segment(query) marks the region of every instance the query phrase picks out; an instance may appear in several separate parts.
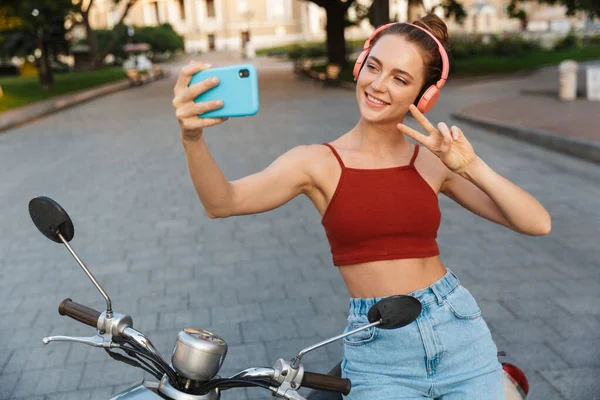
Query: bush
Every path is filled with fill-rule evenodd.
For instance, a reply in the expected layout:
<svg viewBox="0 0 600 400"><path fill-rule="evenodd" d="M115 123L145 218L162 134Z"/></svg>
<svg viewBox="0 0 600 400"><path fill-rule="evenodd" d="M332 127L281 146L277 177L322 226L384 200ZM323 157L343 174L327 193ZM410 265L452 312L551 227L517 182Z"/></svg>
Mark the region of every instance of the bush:
<svg viewBox="0 0 600 400"><path fill-rule="evenodd" d="M535 51L539 51L541 49L541 45L536 42L526 40L520 37L511 37L501 38L493 37L491 45L493 50L493 54L499 56L523 56Z"/></svg>
<svg viewBox="0 0 600 400"><path fill-rule="evenodd" d="M470 40L459 39L455 40L451 39L451 49L452 58L458 59L462 59L467 58L478 55L482 55L491 54L492 50L490 46L483 43L480 39Z"/></svg>
<svg viewBox="0 0 600 400"><path fill-rule="evenodd" d="M296 45L290 48L287 53L288 57L292 60L296 60L302 58L317 58L327 56L327 52L324 45L313 45Z"/></svg>
<svg viewBox="0 0 600 400"><path fill-rule="evenodd" d="M594 35L587 37L587 43L591 45L600 45L600 34L595 34L597 35Z"/></svg>
<svg viewBox="0 0 600 400"><path fill-rule="evenodd" d="M582 39L573 33L571 31L570 33L561 39L560 39L554 44L553 49L559 51L564 50L568 50L580 48L582 45Z"/></svg>
<svg viewBox="0 0 600 400"><path fill-rule="evenodd" d="M134 34L130 39L127 33L127 28L123 25L116 28L118 40L111 52L117 59L126 59L129 55L122 49L131 39L131 43L148 43L151 47L152 53L158 53L173 52L184 49L184 39L174 31L170 24L163 24L157 27L134 27ZM99 49L105 49L112 38L113 30L97 30L95 31ZM86 39L81 43L87 43Z"/></svg>

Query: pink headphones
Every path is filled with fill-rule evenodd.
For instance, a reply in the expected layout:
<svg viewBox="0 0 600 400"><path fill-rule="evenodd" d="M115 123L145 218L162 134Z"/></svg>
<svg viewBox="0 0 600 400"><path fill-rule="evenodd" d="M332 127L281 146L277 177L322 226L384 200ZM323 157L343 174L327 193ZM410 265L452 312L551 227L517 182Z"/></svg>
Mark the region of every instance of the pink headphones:
<svg viewBox="0 0 600 400"><path fill-rule="evenodd" d="M431 33L425 29L413 24L405 23L419 29L428 34L438 45L443 64L441 78L436 84L425 88L417 98L418 102L416 105L419 111L425 113L431 110L434 106L438 99L440 94L440 90L444 85L448 77L449 67L449 61L447 53L438 39ZM363 47L363 50L358 57L353 70L354 80L357 80L360 71L363 63L366 59L371 49L371 40L380 32L397 23L397 22L381 26L374 31L366 41Z"/></svg>

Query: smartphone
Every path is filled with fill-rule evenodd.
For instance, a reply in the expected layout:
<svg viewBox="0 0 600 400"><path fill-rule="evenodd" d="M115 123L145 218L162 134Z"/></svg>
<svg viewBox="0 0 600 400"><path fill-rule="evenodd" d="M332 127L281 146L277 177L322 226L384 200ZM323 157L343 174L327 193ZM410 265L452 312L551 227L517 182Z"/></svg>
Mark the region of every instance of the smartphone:
<svg viewBox="0 0 600 400"><path fill-rule="evenodd" d="M259 110L258 78L256 68L250 64L242 64L229 66L207 69L194 74L188 86L195 84L212 77L218 77L220 83L216 86L203 93L194 100L195 103L216 100L223 100L223 106L219 109L200 114L199 117L208 118L238 117L255 115Z"/></svg>

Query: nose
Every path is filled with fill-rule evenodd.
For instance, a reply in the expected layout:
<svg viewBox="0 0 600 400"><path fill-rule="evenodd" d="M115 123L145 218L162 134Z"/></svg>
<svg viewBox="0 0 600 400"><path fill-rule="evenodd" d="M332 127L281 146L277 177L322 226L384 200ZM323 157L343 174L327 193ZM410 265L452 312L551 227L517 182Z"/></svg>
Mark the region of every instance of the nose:
<svg viewBox="0 0 600 400"><path fill-rule="evenodd" d="M384 90L385 86L384 78L382 74L380 74L372 81L371 86L375 91L381 92Z"/></svg>

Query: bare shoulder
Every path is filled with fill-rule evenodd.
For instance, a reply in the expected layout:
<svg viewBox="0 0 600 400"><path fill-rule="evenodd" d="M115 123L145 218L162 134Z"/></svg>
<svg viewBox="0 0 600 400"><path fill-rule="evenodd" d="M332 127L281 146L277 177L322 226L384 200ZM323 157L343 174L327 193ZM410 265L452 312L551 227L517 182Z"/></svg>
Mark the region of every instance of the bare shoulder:
<svg viewBox="0 0 600 400"><path fill-rule="evenodd" d="M326 159L330 156L333 157L333 155L327 147L321 144L310 144L306 145L299 145L292 148L280 156L276 161L295 164L298 167L303 167L307 170L324 159Z"/></svg>
<svg viewBox="0 0 600 400"><path fill-rule="evenodd" d="M430 185L438 194L441 190L442 186L449 176L450 171L446 166L439 158L423 145L419 145L419 153L415 163L416 168L421 175Z"/></svg>
<svg viewBox="0 0 600 400"><path fill-rule="evenodd" d="M335 165L337 161L331 150L327 146L320 144L308 144L306 145L299 145L292 148L277 158L270 167L272 169L286 170L293 174L301 174L305 176L306 181L311 187L319 186L320 182Z"/></svg>

